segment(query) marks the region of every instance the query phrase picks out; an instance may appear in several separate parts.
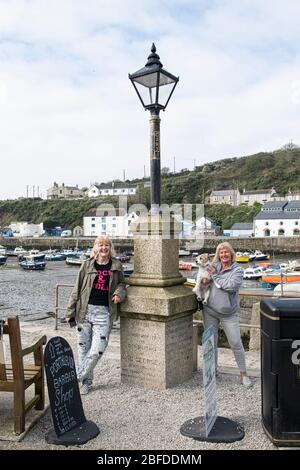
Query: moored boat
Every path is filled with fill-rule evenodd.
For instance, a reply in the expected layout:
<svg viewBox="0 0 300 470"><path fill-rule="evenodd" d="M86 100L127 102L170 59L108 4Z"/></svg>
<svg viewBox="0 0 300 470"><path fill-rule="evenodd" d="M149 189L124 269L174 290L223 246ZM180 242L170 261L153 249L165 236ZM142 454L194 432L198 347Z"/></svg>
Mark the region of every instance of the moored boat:
<svg viewBox="0 0 300 470"><path fill-rule="evenodd" d="M290 271L292 272L282 272L282 271L278 273L276 272L264 273L262 277L262 282L267 284L270 283L274 284L294 282L296 281L300 281L300 273L298 272Z"/></svg>
<svg viewBox="0 0 300 470"><path fill-rule="evenodd" d="M46 266L46 262L44 261L39 261L24 259L24 260L19 262L20 267L21 267L25 270L44 270Z"/></svg>
<svg viewBox="0 0 300 470"><path fill-rule="evenodd" d="M5 263L6 265L7 257L8 256L0 255L0 256L0 266L4 265Z"/></svg>
<svg viewBox="0 0 300 470"><path fill-rule="evenodd" d="M254 253L250 253L249 256L250 261L253 261L266 260L270 259L270 255L263 253L259 250L255 250L255 252Z"/></svg>
<svg viewBox="0 0 300 470"><path fill-rule="evenodd" d="M256 280L261 278L263 273L261 268L257 267L258 268L248 268L244 269L243 279L245 279L252 280L250 279Z"/></svg>
<svg viewBox="0 0 300 470"><path fill-rule="evenodd" d="M241 263L248 263L249 261L249 255L250 254L246 253L237 252L236 255L236 262Z"/></svg>
<svg viewBox="0 0 300 470"><path fill-rule="evenodd" d="M274 289L274 296L278 296L285 295L283 296L287 297L290 295L294 297L300 297L300 281L295 281L297 282L291 282L287 284L278 284Z"/></svg>
<svg viewBox="0 0 300 470"><path fill-rule="evenodd" d="M65 260L65 256L59 253L51 253L53 254L49 253L51 254L46 254L45 257L46 261L61 261Z"/></svg>

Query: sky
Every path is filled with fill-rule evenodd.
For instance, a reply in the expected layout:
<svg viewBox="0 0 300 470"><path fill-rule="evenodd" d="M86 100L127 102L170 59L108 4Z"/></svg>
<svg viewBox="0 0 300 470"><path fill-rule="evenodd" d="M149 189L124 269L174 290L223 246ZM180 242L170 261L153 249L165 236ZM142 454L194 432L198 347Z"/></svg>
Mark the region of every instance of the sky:
<svg viewBox="0 0 300 470"><path fill-rule="evenodd" d="M150 154L149 129L149 112L144 110L127 75L145 66L153 41L165 69L179 77L179 82L165 112L161 112L161 166L177 171L223 158L238 157L277 149L291 141L300 145L300 2L295 0L32 0L0 0L0 200L37 195L44 197L54 182L71 186L88 187L95 182L105 182L123 178L130 179L149 176Z"/></svg>

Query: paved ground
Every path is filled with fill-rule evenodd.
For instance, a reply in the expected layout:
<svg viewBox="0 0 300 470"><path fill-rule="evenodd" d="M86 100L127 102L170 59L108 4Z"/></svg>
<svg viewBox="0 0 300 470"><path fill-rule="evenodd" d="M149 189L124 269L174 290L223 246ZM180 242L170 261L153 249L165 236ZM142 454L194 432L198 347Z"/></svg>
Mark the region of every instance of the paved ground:
<svg viewBox="0 0 300 470"><path fill-rule="evenodd" d="M276 449L262 430L261 421L261 403L259 369L259 353L253 352L246 354L250 373L255 376L253 380L254 384L251 389L246 389L240 384L232 355L230 350L220 350L219 359L221 374L217 380L218 416L225 416L238 422L245 429L245 438L241 441L230 444L214 444L199 442L181 435L179 429L184 422L203 414L202 393L202 375L201 364L192 379L183 384L164 391L145 390L139 387L133 387L120 383L120 363L119 330L114 328L109 346L101 362L97 365L94 387L90 394L82 398L86 417L95 421L101 431L100 435L83 446L83 449L111 450L138 449L200 450L207 449ZM6 424L6 440L2 440L0 431L0 449L56 449L57 447L46 443L44 436L52 427L51 413L49 408L43 415L18 443L12 433L7 432L8 421ZM54 320L50 319L42 322L22 322L23 346L28 345L41 335L65 337L75 351L75 333L66 325L59 325L59 332L53 330ZM8 400L1 394L0 401ZM29 422L30 415L25 422ZM10 424L12 430L12 420Z"/></svg>

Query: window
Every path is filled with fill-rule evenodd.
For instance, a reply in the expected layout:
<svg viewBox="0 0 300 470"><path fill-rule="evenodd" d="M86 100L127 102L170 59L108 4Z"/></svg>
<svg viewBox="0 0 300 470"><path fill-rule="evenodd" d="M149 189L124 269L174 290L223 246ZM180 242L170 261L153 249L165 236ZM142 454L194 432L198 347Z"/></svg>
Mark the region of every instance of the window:
<svg viewBox="0 0 300 470"><path fill-rule="evenodd" d="M270 236L270 230L269 229L265 229L264 234L265 238L266 237Z"/></svg>
<svg viewBox="0 0 300 470"><path fill-rule="evenodd" d="M295 221L295 225L298 225L298 221Z"/></svg>
<svg viewBox="0 0 300 470"><path fill-rule="evenodd" d="M284 236L285 235L285 231L283 229L279 229L278 232L278 236Z"/></svg>
<svg viewBox="0 0 300 470"><path fill-rule="evenodd" d="M90 219L93 221L95 221L95 218Z"/></svg>
<svg viewBox="0 0 300 470"><path fill-rule="evenodd" d="M293 234L295 236L299 236L300 234L300 230L298 229L294 229Z"/></svg>
<svg viewBox="0 0 300 470"><path fill-rule="evenodd" d="M116 226L116 224L112 224L112 227L115 228Z"/></svg>
<svg viewBox="0 0 300 470"><path fill-rule="evenodd" d="M284 222L280 221L280 225L283 225L283 223Z"/></svg>
<svg viewBox="0 0 300 470"><path fill-rule="evenodd" d="M268 226L269 224L269 222L265 222L265 225Z"/></svg>
<svg viewBox="0 0 300 470"><path fill-rule="evenodd" d="M91 227L94 228L95 228L95 224L91 224Z"/></svg>
<svg viewBox="0 0 300 470"><path fill-rule="evenodd" d="M106 230L106 224L102 224L102 231L105 230Z"/></svg>

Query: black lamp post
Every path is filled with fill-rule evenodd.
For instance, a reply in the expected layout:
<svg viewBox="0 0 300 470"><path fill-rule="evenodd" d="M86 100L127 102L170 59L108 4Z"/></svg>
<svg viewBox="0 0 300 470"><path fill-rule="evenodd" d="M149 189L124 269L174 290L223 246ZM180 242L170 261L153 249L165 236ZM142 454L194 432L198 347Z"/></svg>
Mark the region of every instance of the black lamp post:
<svg viewBox="0 0 300 470"><path fill-rule="evenodd" d="M160 110L165 110L175 88L179 78L164 70L160 58L156 52L156 48L153 42L149 57L145 67L128 76L132 83L145 110L150 110L151 115L150 120L150 150L151 172L151 211L156 213L156 209L160 204L160 181L161 177L160 158L160 118L159 116Z"/></svg>

